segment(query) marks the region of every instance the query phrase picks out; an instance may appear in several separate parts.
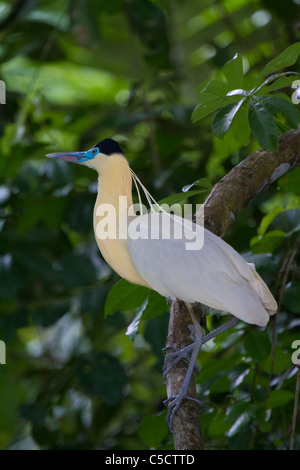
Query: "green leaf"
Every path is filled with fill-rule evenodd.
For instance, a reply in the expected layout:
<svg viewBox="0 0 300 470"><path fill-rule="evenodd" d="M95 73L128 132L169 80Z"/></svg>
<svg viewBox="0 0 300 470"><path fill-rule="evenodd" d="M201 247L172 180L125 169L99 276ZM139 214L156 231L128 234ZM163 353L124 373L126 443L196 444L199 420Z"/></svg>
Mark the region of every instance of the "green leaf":
<svg viewBox="0 0 300 470"><path fill-rule="evenodd" d="M249 332L243 337L243 341L246 352L246 354L250 356L255 362L260 362L268 356L270 352L271 346L269 338L265 331L257 331L253 332Z"/></svg>
<svg viewBox="0 0 300 470"><path fill-rule="evenodd" d="M289 192L297 194L300 194L300 183L299 185L300 177L300 167L296 167L293 171L291 171L283 176L283 177L279 179L278 184L281 190L285 192Z"/></svg>
<svg viewBox="0 0 300 470"><path fill-rule="evenodd" d="M235 95L249 96L250 92L248 90L240 89L235 89L228 92L226 96L237 96Z"/></svg>
<svg viewBox="0 0 300 470"><path fill-rule="evenodd" d="M229 129L236 114L240 108L243 103L244 99L242 99L236 102L231 103L226 106L219 111L214 118L212 124L212 132L218 137L222 139L223 137Z"/></svg>
<svg viewBox="0 0 300 470"><path fill-rule="evenodd" d="M58 302L51 304L53 305L43 307L36 310L32 313L32 316L34 324L39 325L43 327L47 327L53 324L58 320L70 310L70 300Z"/></svg>
<svg viewBox="0 0 300 470"><path fill-rule="evenodd" d="M255 415L255 407L248 402L243 401L239 401L229 406L226 413L226 421L233 423L227 434L229 438L237 435L248 425L251 420L252 422Z"/></svg>
<svg viewBox="0 0 300 470"><path fill-rule="evenodd" d="M13 260L11 254L6 253L4 256L0 256L0 297L7 299L15 297L19 286L20 282L17 277L13 272L12 265Z"/></svg>
<svg viewBox="0 0 300 470"><path fill-rule="evenodd" d="M283 88L291 84L295 79L294 75L300 75L299 73L295 72L283 72L278 74L274 74L270 76L260 85L252 90L251 91L255 93L260 92L268 92ZM273 81L275 82L268 86L266 90L262 90L263 88Z"/></svg>
<svg viewBox="0 0 300 470"><path fill-rule="evenodd" d="M290 283L285 287L283 302L284 306L294 313L300 313L300 282L294 281Z"/></svg>
<svg viewBox="0 0 300 470"><path fill-rule="evenodd" d="M200 97L200 102L194 110L191 117L193 124L222 106L222 104L223 100L216 96L211 94L203 93Z"/></svg>
<svg viewBox="0 0 300 470"><path fill-rule="evenodd" d="M276 215L276 216L270 224L270 228L275 229L273 228L278 228L285 233L289 235L300 230L300 209L290 209L288 210L284 210Z"/></svg>
<svg viewBox="0 0 300 470"><path fill-rule="evenodd" d="M210 180L207 178L200 178L193 182L192 184L186 185L182 188L182 191L186 193L194 186L198 186L210 189L212 188L212 184Z"/></svg>
<svg viewBox="0 0 300 470"><path fill-rule="evenodd" d="M222 375L214 380L210 387L210 393L212 394L227 393L230 388L231 382L227 375Z"/></svg>
<svg viewBox="0 0 300 470"><path fill-rule="evenodd" d="M225 76L229 84L233 86L233 87L240 88L243 84L243 62L242 57L241 55L237 53L231 60L226 63L223 69L224 73Z"/></svg>
<svg viewBox="0 0 300 470"><path fill-rule="evenodd" d="M265 216L263 218L258 229L258 235L263 236L265 233L270 224L273 220L278 214L278 213L282 212L282 208L280 207L275 207L274 209Z"/></svg>
<svg viewBox="0 0 300 470"><path fill-rule="evenodd" d="M174 204L178 204L182 202L188 198L196 195L202 193L206 192L210 190L210 188L206 188L208 189L193 190L174 194L163 199L159 201L158 202L159 205L167 204L167 205L171 206Z"/></svg>
<svg viewBox="0 0 300 470"><path fill-rule="evenodd" d="M286 390L274 390L269 393L269 395L266 404L266 408L268 409L272 409L278 407L283 406L290 402L294 400L294 393L290 391Z"/></svg>
<svg viewBox="0 0 300 470"><path fill-rule="evenodd" d="M281 230L272 230L262 236L258 235L258 236L252 238L250 245L253 253L272 253L277 247L281 245L285 237L285 233Z"/></svg>
<svg viewBox="0 0 300 470"><path fill-rule="evenodd" d="M143 442L150 448L158 448L161 443L165 439L169 432L165 417L165 412L155 416L145 416L143 419L139 429L138 430L138 435Z"/></svg>
<svg viewBox="0 0 300 470"><path fill-rule="evenodd" d="M221 358L215 359L217 360L212 359L206 364L205 364L201 370L201 383L204 383L209 380L218 376L219 373L224 373L224 371L230 370L235 364L235 358L233 357L230 359L226 358L226 359Z"/></svg>
<svg viewBox="0 0 300 470"><path fill-rule="evenodd" d="M73 253L68 253L62 258L60 269L56 271L56 277L65 285L71 287L80 287L86 285L92 285L97 279L97 275L95 267L87 256L83 254L78 255L72 252Z"/></svg>
<svg viewBox="0 0 300 470"><path fill-rule="evenodd" d="M273 152L277 151L278 145L278 133L277 126L273 119L272 114L259 102L255 100L250 98L248 117L250 126L255 138L262 147Z"/></svg>
<svg viewBox="0 0 300 470"><path fill-rule="evenodd" d="M249 124L248 117L248 108L244 103L240 108L236 114L231 126L230 130L232 131L234 137L237 142L242 145L246 145L248 144L251 131Z"/></svg>
<svg viewBox="0 0 300 470"><path fill-rule="evenodd" d="M284 372L290 367L291 363L291 357L290 346L293 342L289 339L288 350L285 351L282 345L278 346L275 346L274 352L271 357L271 353L265 360L260 363L260 366L263 372L269 374L272 367L272 369L274 374L279 374ZM286 334L290 335L290 331L288 329Z"/></svg>
<svg viewBox="0 0 300 470"><path fill-rule="evenodd" d="M257 100L264 106L274 115L284 115L287 125L292 128L297 129L299 124L299 113L297 109L293 104L286 100L281 98L273 97L261 97L257 97Z"/></svg>
<svg viewBox="0 0 300 470"><path fill-rule="evenodd" d="M166 302L166 299L156 292L157 291L150 290L147 306L143 312L143 319L147 319L154 318L165 313L169 308Z"/></svg>
<svg viewBox="0 0 300 470"><path fill-rule="evenodd" d="M230 91L230 86L222 81L216 80L211 80L207 85L201 92L198 106L194 110L191 118L193 123L198 121L212 112L223 106L226 102L230 101L230 97L225 95Z"/></svg>
<svg viewBox="0 0 300 470"><path fill-rule="evenodd" d="M216 415L210 420L208 430L208 434L213 437L216 436L224 436L224 435L230 428L230 424L226 419L224 415L223 411L218 411Z"/></svg>
<svg viewBox="0 0 300 470"><path fill-rule="evenodd" d="M136 314L134 318L128 326L126 332L126 334L132 341L138 332L139 323L143 313L147 305L148 301L148 299L146 299L136 310Z"/></svg>
<svg viewBox="0 0 300 470"><path fill-rule="evenodd" d="M295 64L300 54L300 42L296 42L287 48L276 57L269 62L267 64L263 69L259 75L257 81L258 83L265 75L271 74L291 65Z"/></svg>
<svg viewBox="0 0 300 470"><path fill-rule="evenodd" d="M126 383L126 377L123 368L117 359L105 353L96 352L87 354L78 358L76 365L76 377L81 388L90 396L96 396L101 394L105 403L109 405L115 405L121 401L123 397L123 389Z"/></svg>
<svg viewBox="0 0 300 470"><path fill-rule="evenodd" d="M229 437L231 437L241 432L241 431L252 419L252 414L247 411L246 411L240 415L232 426L226 434Z"/></svg>
<svg viewBox="0 0 300 470"><path fill-rule="evenodd" d="M47 411L35 403L29 403L27 404L21 404L18 409L20 416L26 420L30 421L30 422L39 427L43 426L46 418L47 418Z"/></svg>
<svg viewBox="0 0 300 470"><path fill-rule="evenodd" d="M230 85L225 83L225 82L218 80L211 80L207 85L203 91L204 92L222 98L220 97L225 97L227 94L231 89Z"/></svg>
<svg viewBox="0 0 300 470"><path fill-rule="evenodd" d="M108 294L105 304L104 309L105 316L111 315L118 311L126 311L133 310L141 306L147 297L149 292L149 289L145 287L129 283L127 280L122 279L112 287Z"/></svg>

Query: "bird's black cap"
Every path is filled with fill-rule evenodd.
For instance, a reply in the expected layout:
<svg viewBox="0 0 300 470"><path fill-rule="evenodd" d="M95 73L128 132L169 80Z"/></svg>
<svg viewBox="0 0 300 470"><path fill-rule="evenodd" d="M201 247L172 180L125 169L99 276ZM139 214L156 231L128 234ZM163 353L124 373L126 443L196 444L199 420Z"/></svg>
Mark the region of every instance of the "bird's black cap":
<svg viewBox="0 0 300 470"><path fill-rule="evenodd" d="M108 156L116 153L120 153L124 155L124 154L119 144L115 141L112 139L108 138L101 141L93 147L98 147L99 151L103 154Z"/></svg>

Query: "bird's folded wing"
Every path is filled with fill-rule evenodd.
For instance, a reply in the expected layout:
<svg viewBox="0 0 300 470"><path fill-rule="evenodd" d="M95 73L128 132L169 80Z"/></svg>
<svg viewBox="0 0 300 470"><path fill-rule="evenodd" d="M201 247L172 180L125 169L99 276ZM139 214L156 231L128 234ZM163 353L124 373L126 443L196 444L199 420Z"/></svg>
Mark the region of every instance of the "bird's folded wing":
<svg viewBox="0 0 300 470"><path fill-rule="evenodd" d="M166 297L177 298L189 302L200 302L214 309L230 313L246 322L264 326L268 321L269 315L275 312L277 307L276 303L268 288L252 266L247 263L234 249L221 239L205 229L203 247L199 249L186 249L192 246L191 235L187 230L182 238L175 239L172 235L172 229L169 238L164 238L165 232L162 228L163 221L170 220L170 215L159 213L149 214L139 217L129 225L129 234L128 247L131 259L140 276L148 283L150 287ZM187 221L199 241L203 235L203 228L177 216L173 216L173 223L186 225ZM195 242L195 247L200 244Z"/></svg>

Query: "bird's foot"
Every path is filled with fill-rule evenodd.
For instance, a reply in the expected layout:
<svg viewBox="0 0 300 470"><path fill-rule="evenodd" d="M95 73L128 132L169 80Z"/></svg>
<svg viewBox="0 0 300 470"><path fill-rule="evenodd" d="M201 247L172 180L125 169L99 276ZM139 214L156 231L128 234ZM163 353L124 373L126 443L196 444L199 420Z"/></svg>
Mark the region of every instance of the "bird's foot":
<svg viewBox="0 0 300 470"><path fill-rule="evenodd" d="M202 412L204 407L203 402L193 397L187 395L185 391L181 389L178 395L167 398L163 403L167 406L168 406L168 410L166 420L168 424L171 433L173 429L173 425L174 417L181 404L183 400L190 400L198 404L201 409Z"/></svg>
<svg viewBox="0 0 300 470"><path fill-rule="evenodd" d="M181 349L174 346L169 345L162 349L164 353L170 349L175 352L170 353L166 356L163 368L163 382L165 385L167 376L171 369L181 360L185 360L188 362L190 362L192 352L195 346L195 343L193 343ZM199 368L195 363L194 368L197 378L199 374Z"/></svg>

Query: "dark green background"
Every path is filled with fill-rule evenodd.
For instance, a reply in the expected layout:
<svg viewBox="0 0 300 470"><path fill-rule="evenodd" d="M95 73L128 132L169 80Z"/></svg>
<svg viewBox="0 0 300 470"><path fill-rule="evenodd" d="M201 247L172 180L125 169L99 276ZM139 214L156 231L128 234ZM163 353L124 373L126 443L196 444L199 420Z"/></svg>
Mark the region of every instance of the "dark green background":
<svg viewBox="0 0 300 470"><path fill-rule="evenodd" d="M224 80L222 66L238 52L244 56L244 68L250 76L258 74L269 60L300 38L299 6L294 1L204 0L112 0L42 1L0 2L0 76L7 86L7 104L1 106L0 161L0 339L6 341L7 365L0 365L0 447L12 449L172 449L172 438L165 422L165 409L162 402L166 397L161 371L168 320L168 308L164 299L151 292L141 321L130 336L125 334L128 326L144 307L148 292L121 282L111 293L106 309L111 314L104 319L104 305L109 292L119 279L103 261L95 243L92 227L92 216L97 174L81 166L47 160L44 154L54 151L86 150L105 137L114 137L120 142L133 169L156 199L167 197L199 178L208 178L213 184L260 145L251 136L246 146L236 140L240 128L231 129L221 141L211 133L211 115L193 125L191 114L207 81L213 78ZM300 236L300 169L296 168L252 201L225 236L226 240L256 266L276 297L283 298L277 322L273 373L270 378L273 319L265 330L240 323L237 329L222 336L199 354L199 392L205 405L201 420L205 446L209 449L288 449L294 400L296 371L291 361L292 341L300 338L300 287L299 254L295 256L287 272L287 264ZM201 204L208 193L203 192L189 201ZM208 316L209 329L218 324L218 317ZM300 449L298 424L295 447Z"/></svg>

